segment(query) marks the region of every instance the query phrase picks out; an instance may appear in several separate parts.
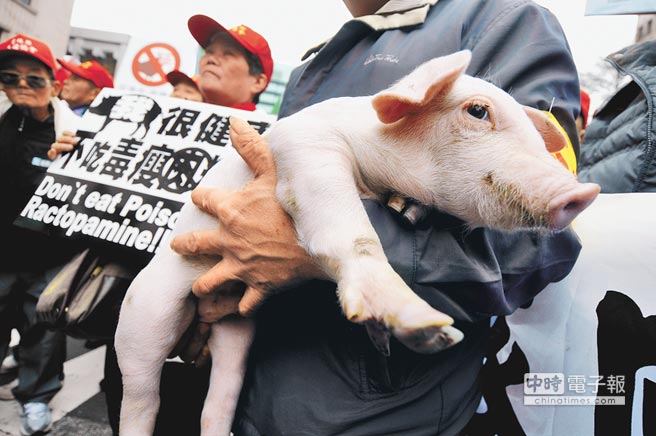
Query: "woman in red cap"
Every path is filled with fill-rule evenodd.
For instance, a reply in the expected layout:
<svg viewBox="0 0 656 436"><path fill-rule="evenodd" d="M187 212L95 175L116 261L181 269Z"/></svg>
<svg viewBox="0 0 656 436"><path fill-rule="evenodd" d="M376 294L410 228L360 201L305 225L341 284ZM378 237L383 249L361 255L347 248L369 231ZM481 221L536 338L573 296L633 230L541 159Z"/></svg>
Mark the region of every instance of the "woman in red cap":
<svg viewBox="0 0 656 436"><path fill-rule="evenodd" d="M22 338L18 347L18 384L13 390L13 394L23 407L20 432L25 436L48 430L52 424L48 403L62 386L65 351L65 336L36 323L35 308L39 295L63 264L74 252L74 248L63 241L14 225L15 220L41 181L49 164L47 152L55 136L55 119L62 120L68 124L76 117L56 98L61 86L55 79L55 60L48 46L35 38L20 34L0 43L0 85L12 105L0 117L0 195L3 200L0 216L0 238L4 252L0 270L0 359L7 355L10 329L17 328Z"/></svg>
<svg viewBox="0 0 656 436"><path fill-rule="evenodd" d="M198 86L208 103L250 111L255 111L260 95L266 88L271 80L273 69L273 61L269 45L264 37L246 25L239 25L228 29L206 15L194 15L188 21L188 26L192 35L204 50L205 54L200 61L200 76Z"/></svg>

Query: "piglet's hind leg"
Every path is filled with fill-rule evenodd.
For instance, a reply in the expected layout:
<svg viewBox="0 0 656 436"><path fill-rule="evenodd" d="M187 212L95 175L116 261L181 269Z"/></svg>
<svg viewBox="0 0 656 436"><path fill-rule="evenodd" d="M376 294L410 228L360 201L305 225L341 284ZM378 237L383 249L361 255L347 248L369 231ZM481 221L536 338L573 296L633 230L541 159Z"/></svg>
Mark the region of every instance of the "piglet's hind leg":
<svg viewBox="0 0 656 436"><path fill-rule="evenodd" d="M208 342L212 357L212 368L209 388L202 414L201 423L201 436L229 436L244 378L249 350L253 340L255 328L253 320L244 318L233 314L213 325L210 338Z"/></svg>
<svg viewBox="0 0 656 436"><path fill-rule="evenodd" d="M160 402L159 393L160 376L164 362L171 351L191 322L195 309L195 304L189 296L189 283L186 290L178 289L174 280L166 280L165 268L158 270L151 264L138 275L133 282L122 305L115 341L116 350L123 381L123 398L121 406L120 429L120 436L150 436L153 432Z"/></svg>

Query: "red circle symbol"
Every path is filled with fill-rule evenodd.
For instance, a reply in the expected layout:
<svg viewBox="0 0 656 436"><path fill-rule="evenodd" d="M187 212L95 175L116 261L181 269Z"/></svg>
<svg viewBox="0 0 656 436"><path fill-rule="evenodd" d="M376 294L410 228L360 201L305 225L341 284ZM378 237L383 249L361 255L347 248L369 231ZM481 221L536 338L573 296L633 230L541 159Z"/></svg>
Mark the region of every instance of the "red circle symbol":
<svg viewBox="0 0 656 436"><path fill-rule="evenodd" d="M153 43L142 48L135 56L132 63L132 72L137 81L147 86L158 86L169 82L166 77L167 72L179 69L180 65L180 57L176 49L169 44L161 43Z"/></svg>

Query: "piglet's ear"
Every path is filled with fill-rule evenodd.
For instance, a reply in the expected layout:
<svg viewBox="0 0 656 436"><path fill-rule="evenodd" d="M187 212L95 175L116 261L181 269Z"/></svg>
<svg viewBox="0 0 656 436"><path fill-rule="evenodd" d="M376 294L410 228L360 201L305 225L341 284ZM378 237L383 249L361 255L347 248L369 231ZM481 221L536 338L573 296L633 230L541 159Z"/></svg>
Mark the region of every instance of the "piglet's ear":
<svg viewBox="0 0 656 436"><path fill-rule="evenodd" d="M471 51L464 50L452 54L427 61L389 88L380 92L374 96L372 104L377 113L379 120L384 123L392 123L399 120L411 112L415 111L428 103L437 96L444 95L450 90L455 82L464 72L471 60Z"/></svg>
<svg viewBox="0 0 656 436"><path fill-rule="evenodd" d="M567 146L567 139L563 130L557 125L557 121L553 120L545 112L526 106L522 106L524 110L544 140L547 150L552 153L561 150Z"/></svg>

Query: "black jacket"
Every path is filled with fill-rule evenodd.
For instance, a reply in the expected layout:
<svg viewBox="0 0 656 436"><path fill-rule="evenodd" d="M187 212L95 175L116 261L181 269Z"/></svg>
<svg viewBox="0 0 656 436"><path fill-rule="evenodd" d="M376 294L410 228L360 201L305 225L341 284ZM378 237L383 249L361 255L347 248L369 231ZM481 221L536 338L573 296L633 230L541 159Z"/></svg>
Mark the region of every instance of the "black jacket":
<svg viewBox="0 0 656 436"><path fill-rule="evenodd" d="M21 226L31 226L30 220L17 220L20 226L13 224L43 178L50 162L46 154L55 139L55 131L53 117L43 121L35 120L16 106L12 106L0 118L0 196L2 203L0 210L0 241L3 258L1 270L10 272L29 271L37 271L65 263L74 253L75 248L72 242L43 233L44 229L31 229Z"/></svg>
<svg viewBox="0 0 656 436"><path fill-rule="evenodd" d="M648 41L632 45L608 56L607 60L623 75L628 75L632 80L618 91L602 106L596 112L586 131L581 149L579 177L581 181L599 183L605 193L632 192L656 192L656 153L654 116L656 115L655 101L656 93L656 41Z"/></svg>

